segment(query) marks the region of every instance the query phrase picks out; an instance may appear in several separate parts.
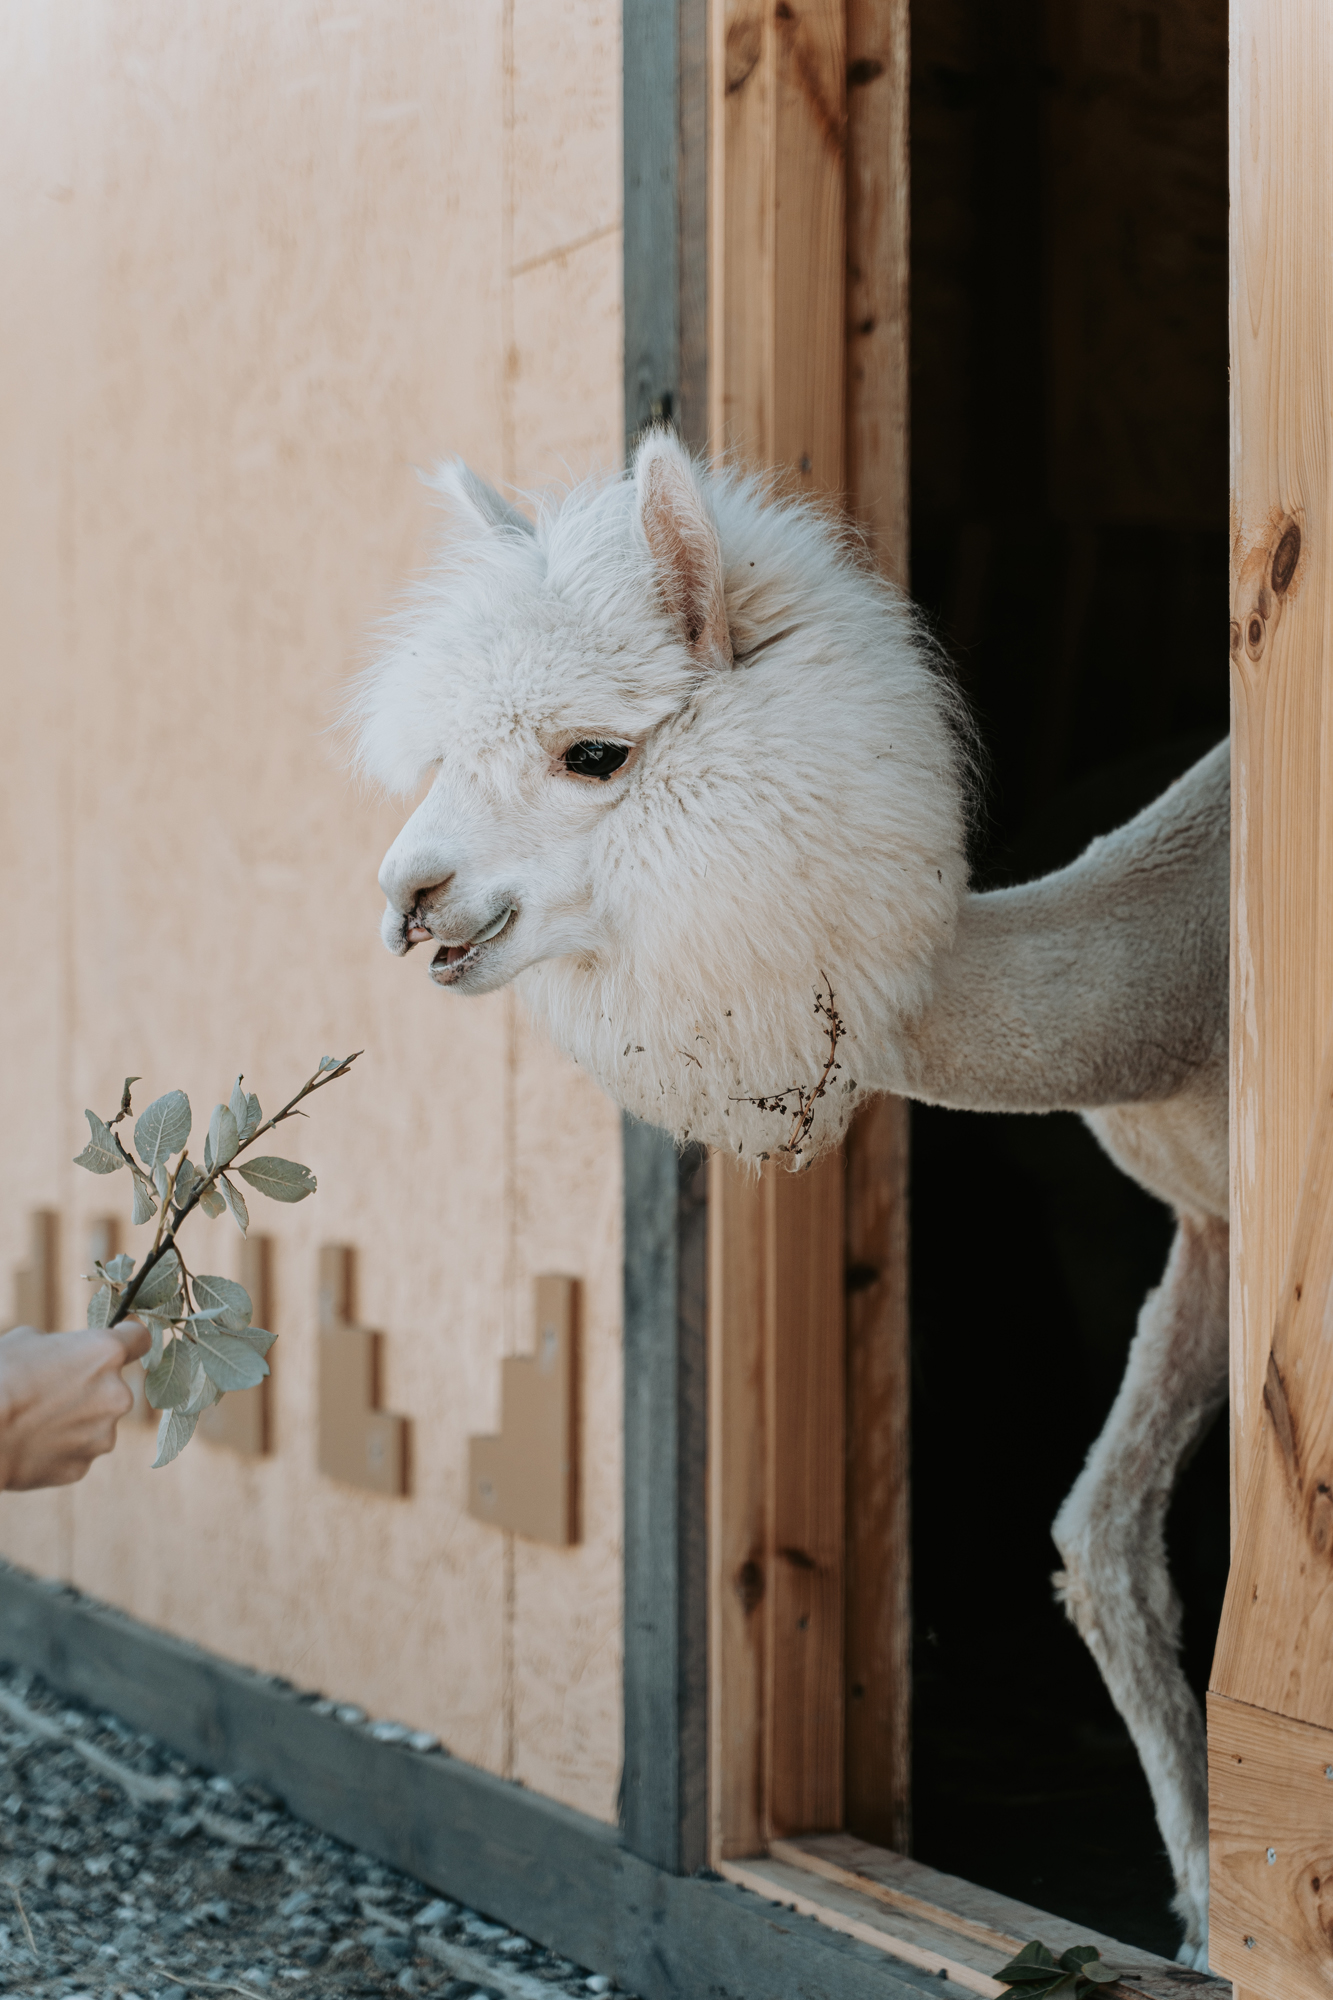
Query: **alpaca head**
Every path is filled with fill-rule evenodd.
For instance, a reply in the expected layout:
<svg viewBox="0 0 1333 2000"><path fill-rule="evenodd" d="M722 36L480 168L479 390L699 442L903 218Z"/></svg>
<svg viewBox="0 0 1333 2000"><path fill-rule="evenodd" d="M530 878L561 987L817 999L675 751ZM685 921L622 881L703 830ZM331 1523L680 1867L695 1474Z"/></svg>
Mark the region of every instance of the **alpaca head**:
<svg viewBox="0 0 1333 2000"><path fill-rule="evenodd" d="M959 741L952 693L931 662L905 602L807 505L772 500L756 482L699 468L670 434L654 433L640 446L630 476L577 489L532 526L461 464L436 477L456 520L439 563L402 616L355 699L363 767L396 790L430 787L383 861L384 941L395 953L426 945L431 979L456 995L488 992L513 980L551 1037L630 1111L673 1132L756 1157L808 1158L840 1134L856 1101L885 1081L885 1053L898 1024L925 1001L933 957L950 936L965 879Z"/></svg>

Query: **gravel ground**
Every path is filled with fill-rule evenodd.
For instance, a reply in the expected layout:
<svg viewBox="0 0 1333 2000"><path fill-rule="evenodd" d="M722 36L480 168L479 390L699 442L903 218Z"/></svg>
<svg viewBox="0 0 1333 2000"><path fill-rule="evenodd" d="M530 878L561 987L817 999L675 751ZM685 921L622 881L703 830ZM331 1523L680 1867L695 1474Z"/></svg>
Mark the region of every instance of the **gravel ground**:
<svg viewBox="0 0 1333 2000"><path fill-rule="evenodd" d="M175 2000L212 1994L305 2000L416 1994L451 2000L535 2000L613 1992L613 1985L304 1824L259 1786L208 1776L114 1716L69 1703L26 1672L0 1668L0 2000Z"/></svg>

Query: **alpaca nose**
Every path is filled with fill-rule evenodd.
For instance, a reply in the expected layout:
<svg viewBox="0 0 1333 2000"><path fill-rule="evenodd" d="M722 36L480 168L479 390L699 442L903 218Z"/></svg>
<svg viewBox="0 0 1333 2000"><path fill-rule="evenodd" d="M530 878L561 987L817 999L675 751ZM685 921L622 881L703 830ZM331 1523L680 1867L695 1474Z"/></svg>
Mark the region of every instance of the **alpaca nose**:
<svg viewBox="0 0 1333 2000"><path fill-rule="evenodd" d="M409 944L425 941L432 935L426 920L431 915L441 913L454 877L452 873L439 881L419 888L409 909L404 913L408 919L406 938Z"/></svg>

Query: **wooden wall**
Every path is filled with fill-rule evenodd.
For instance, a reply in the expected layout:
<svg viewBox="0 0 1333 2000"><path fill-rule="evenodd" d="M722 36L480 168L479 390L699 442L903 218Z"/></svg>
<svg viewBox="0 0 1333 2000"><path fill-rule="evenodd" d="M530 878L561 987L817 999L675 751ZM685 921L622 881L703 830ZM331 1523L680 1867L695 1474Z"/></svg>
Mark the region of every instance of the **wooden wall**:
<svg viewBox="0 0 1333 2000"><path fill-rule="evenodd" d="M74 1170L86 1103L107 1112L127 1071L189 1091L199 1120L240 1067L267 1104L326 1051L367 1050L300 1135L321 1192L301 1208L269 1210L274 1301L273 1454L255 1461L198 1441L171 1469L150 1474L151 1431L126 1425L117 1453L69 1492L3 1497L0 1552L227 1655L438 1733L457 1754L611 1820L620 1768L620 1144L616 1110L534 1036L506 996L453 1004L379 947L376 869L401 813L349 787L330 725L372 625L428 551L434 522L412 469L449 450L520 487L620 462L620 9L606 0L481 0L476 6L329 11L310 5L15 0L0 21L0 226L7 290L0 349L0 587L6 603L0 853L6 1060L0 1068L0 1293L26 1254L31 1209L58 1213L60 1318L82 1318L89 1227L121 1189ZM583 1541L552 1550L482 1527L466 1514L467 1438L497 1425L501 1356L529 1345L532 1277L566 1271L583 1283ZM412 1418L411 1497L386 1500L319 1477L314 1430L317 1251L327 1241L356 1249L360 1318L385 1332L385 1403ZM198 1221L205 1269L240 1270L231 1223Z"/></svg>

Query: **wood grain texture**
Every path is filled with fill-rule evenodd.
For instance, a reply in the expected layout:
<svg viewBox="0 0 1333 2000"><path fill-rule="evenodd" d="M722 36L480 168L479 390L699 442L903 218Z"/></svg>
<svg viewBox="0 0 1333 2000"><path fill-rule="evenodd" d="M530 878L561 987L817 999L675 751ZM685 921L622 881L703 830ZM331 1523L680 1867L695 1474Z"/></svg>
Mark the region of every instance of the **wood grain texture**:
<svg viewBox="0 0 1333 2000"><path fill-rule="evenodd" d="M797 1177L768 1168L761 1183L765 1199L765 1383L769 1548L766 1596L765 1729L769 1834L841 1827L843 1818L844 1692L843 1684L845 1389L843 1269L844 1197L842 1160L832 1152Z"/></svg>
<svg viewBox="0 0 1333 2000"><path fill-rule="evenodd" d="M1333 767L1333 709L1327 693L1330 396L1333 354L1329 243L1333 238L1333 182L1326 165L1327 134L1333 121L1333 16L1320 0L1234 0L1231 33L1231 220L1233 859L1232 1053L1233 1373L1233 1532L1263 1422L1263 1386L1333 987L1333 817L1333 792L1324 775ZM1297 561L1274 579L1276 553L1293 525L1300 535Z"/></svg>
<svg viewBox="0 0 1333 2000"><path fill-rule="evenodd" d="M1333 1992L1333 1731L1272 1714L1215 1694L1209 1696L1211 1872L1210 1958L1214 1967L1268 2000L1298 2000Z"/></svg>
<svg viewBox="0 0 1333 2000"><path fill-rule="evenodd" d="M908 1334L908 1106L886 1096L859 1113L846 1142L846 1322L845 1825L865 1839L900 1851L910 1846L911 1712L910 1365Z"/></svg>
<svg viewBox="0 0 1333 2000"><path fill-rule="evenodd" d="M1126 2000L1134 1993L1156 2000L1229 2000L1229 1989L1224 1981L1187 1970L1152 1953L1114 1940L1084 1926L841 1833L773 1843L772 1859L848 1891L879 1907L878 1927L884 1937L897 1936L989 1979L1022 1944L1038 1937L1057 1953L1077 1943L1091 1943L1130 1977L1107 1991ZM822 1892L813 1888L809 1899L815 1903ZM983 1991L964 1975L961 1982Z"/></svg>
<svg viewBox="0 0 1333 2000"><path fill-rule="evenodd" d="M710 297L710 437L713 450L752 465L777 468L794 490L839 494L845 479L843 403L844 343L846 25L842 0L817 0L771 9L757 0L725 0L714 9L713 76L713 225Z"/></svg>
<svg viewBox="0 0 1333 2000"><path fill-rule="evenodd" d="M907 0L846 0L847 76L846 486L849 510L867 535L878 562L896 583L907 587L910 549L909 486L910 177L908 147L909 125L910 26Z"/></svg>

